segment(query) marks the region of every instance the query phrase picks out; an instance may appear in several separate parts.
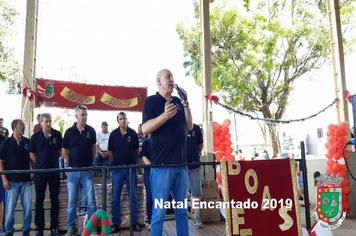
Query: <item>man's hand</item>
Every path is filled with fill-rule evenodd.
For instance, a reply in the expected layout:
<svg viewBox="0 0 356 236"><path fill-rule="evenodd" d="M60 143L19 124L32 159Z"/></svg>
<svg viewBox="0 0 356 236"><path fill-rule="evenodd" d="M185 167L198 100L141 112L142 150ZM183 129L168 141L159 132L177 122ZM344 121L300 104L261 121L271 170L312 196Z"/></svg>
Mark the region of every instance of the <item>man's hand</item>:
<svg viewBox="0 0 356 236"><path fill-rule="evenodd" d="M6 180L3 180L3 185L4 189L10 190L10 182L7 178Z"/></svg>
<svg viewBox="0 0 356 236"><path fill-rule="evenodd" d="M184 94L187 99L187 101L183 100L183 98L179 96L183 105L186 106L188 106L189 102L188 104L188 97L186 91L180 87L179 88L183 94Z"/></svg>
<svg viewBox="0 0 356 236"><path fill-rule="evenodd" d="M101 155L104 159L108 157L108 153L106 152L101 152Z"/></svg>
<svg viewBox="0 0 356 236"><path fill-rule="evenodd" d="M171 105L168 101L167 103L166 101L164 114L167 120L168 120L172 118L176 115L177 111L177 106L174 104L172 103Z"/></svg>

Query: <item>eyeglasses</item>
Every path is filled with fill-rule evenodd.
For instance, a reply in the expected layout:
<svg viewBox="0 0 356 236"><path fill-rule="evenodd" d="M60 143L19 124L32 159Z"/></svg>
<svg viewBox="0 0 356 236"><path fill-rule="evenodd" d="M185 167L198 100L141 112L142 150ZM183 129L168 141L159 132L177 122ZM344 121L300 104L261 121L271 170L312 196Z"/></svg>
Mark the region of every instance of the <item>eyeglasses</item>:
<svg viewBox="0 0 356 236"><path fill-rule="evenodd" d="M79 109L83 109L87 110L87 107L84 105L78 105L76 108L76 113Z"/></svg>

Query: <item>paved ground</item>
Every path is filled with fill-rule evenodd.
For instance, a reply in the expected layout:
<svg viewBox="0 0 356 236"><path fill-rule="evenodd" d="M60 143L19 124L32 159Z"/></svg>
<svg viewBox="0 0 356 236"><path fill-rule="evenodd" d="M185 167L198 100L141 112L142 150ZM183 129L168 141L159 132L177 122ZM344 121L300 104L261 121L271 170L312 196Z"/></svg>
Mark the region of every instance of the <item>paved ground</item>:
<svg viewBox="0 0 356 236"><path fill-rule="evenodd" d="M333 236L355 236L356 234L356 218L352 218L348 216L347 216L340 227L333 230L332 229ZM305 209L304 207L300 207L302 225L305 229L306 227ZM312 217L313 211L314 207L315 209L315 204L311 203L310 208L310 216ZM312 219L311 220L311 225L313 225L315 221Z"/></svg>

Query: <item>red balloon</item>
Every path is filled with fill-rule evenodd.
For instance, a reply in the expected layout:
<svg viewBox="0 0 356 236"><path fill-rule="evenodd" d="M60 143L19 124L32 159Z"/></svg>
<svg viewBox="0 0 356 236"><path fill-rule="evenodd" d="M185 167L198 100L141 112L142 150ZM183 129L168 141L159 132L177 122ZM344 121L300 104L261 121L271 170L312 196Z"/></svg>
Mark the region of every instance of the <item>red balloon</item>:
<svg viewBox="0 0 356 236"><path fill-rule="evenodd" d="M333 147L328 148L328 152L331 154L335 154L336 152L336 151L335 147L331 146Z"/></svg>
<svg viewBox="0 0 356 236"><path fill-rule="evenodd" d="M342 193L345 194L349 194L350 192L350 191L349 187L345 186L342 188Z"/></svg>
<svg viewBox="0 0 356 236"><path fill-rule="evenodd" d="M220 131L221 127L220 124L214 121L213 124L213 129L219 129Z"/></svg>
<svg viewBox="0 0 356 236"><path fill-rule="evenodd" d="M225 152L225 156L227 156L232 155L230 154L234 151L233 150L230 146L228 146L225 151L224 154Z"/></svg>
<svg viewBox="0 0 356 236"><path fill-rule="evenodd" d="M328 189L329 188L331 188L338 187L336 185L332 184L327 184Z"/></svg>
<svg viewBox="0 0 356 236"><path fill-rule="evenodd" d="M344 178L346 174L344 173L346 172L341 171L337 171L336 174L337 175L340 177Z"/></svg>
<svg viewBox="0 0 356 236"><path fill-rule="evenodd" d="M342 131L341 130L337 128L336 130L335 128L334 135L337 136L341 136L342 135Z"/></svg>
<svg viewBox="0 0 356 236"><path fill-rule="evenodd" d="M220 152L219 152L215 154L216 161L220 162L224 155L224 153Z"/></svg>
<svg viewBox="0 0 356 236"><path fill-rule="evenodd" d="M214 140L214 146L218 146L223 142L219 139L220 138Z"/></svg>
<svg viewBox="0 0 356 236"><path fill-rule="evenodd" d="M222 128L230 126L231 122L229 119L226 119L222 124L221 126Z"/></svg>
<svg viewBox="0 0 356 236"><path fill-rule="evenodd" d="M226 149L226 147L222 142L219 146L219 150L221 151L225 151Z"/></svg>
<svg viewBox="0 0 356 236"><path fill-rule="evenodd" d="M335 139L341 143L345 143L346 142L346 138L344 136L340 136Z"/></svg>
<svg viewBox="0 0 356 236"><path fill-rule="evenodd" d="M327 134L326 132L327 137L332 136L333 136L333 132L329 130L328 129Z"/></svg>
<svg viewBox="0 0 356 236"><path fill-rule="evenodd" d="M232 143L231 140L226 140L223 142L225 146L230 147Z"/></svg>
<svg viewBox="0 0 356 236"><path fill-rule="evenodd" d="M222 127L222 133L227 134L229 133L229 128L228 127L224 127L223 129Z"/></svg>
<svg viewBox="0 0 356 236"><path fill-rule="evenodd" d="M341 170L345 172L349 171L347 170L347 166L345 165L341 165ZM346 186L348 183L347 181L347 183ZM347 179L346 178L346 180L347 180Z"/></svg>
<svg viewBox="0 0 356 236"><path fill-rule="evenodd" d="M343 193L342 196L342 202L346 202L345 201L347 202L347 198L346 194Z"/></svg>
<svg viewBox="0 0 356 236"><path fill-rule="evenodd" d="M219 150L219 146L214 146L214 152L217 152Z"/></svg>
<svg viewBox="0 0 356 236"><path fill-rule="evenodd" d="M342 205L343 209L347 209L346 210L342 210L345 211L350 208L350 204L347 202L343 202Z"/></svg>
<svg viewBox="0 0 356 236"><path fill-rule="evenodd" d="M333 168L327 165L325 165L325 170L328 174L333 173L335 173L335 169L334 171Z"/></svg>
<svg viewBox="0 0 356 236"><path fill-rule="evenodd" d="M333 166L335 163L336 162L331 159L328 159L326 163L327 163L328 166L333 167Z"/></svg>
<svg viewBox="0 0 356 236"><path fill-rule="evenodd" d="M342 182L343 186L348 186L349 182L348 179L344 179Z"/></svg>
<svg viewBox="0 0 356 236"><path fill-rule="evenodd" d="M341 134L342 136L346 136L347 134L347 130L345 129L341 129Z"/></svg>
<svg viewBox="0 0 356 236"><path fill-rule="evenodd" d="M334 136L330 136L329 135L328 140L332 145L336 140L336 137Z"/></svg>
<svg viewBox="0 0 356 236"><path fill-rule="evenodd" d="M338 141L334 141L336 142L332 145L337 149L341 147L341 143Z"/></svg>
<svg viewBox="0 0 356 236"><path fill-rule="evenodd" d="M329 124L331 125L328 125L328 130L331 130L329 131L334 132L337 127L333 124Z"/></svg>
<svg viewBox="0 0 356 236"><path fill-rule="evenodd" d="M339 122L341 123L337 124L337 128L342 129L346 129L347 125L345 122Z"/></svg>
<svg viewBox="0 0 356 236"><path fill-rule="evenodd" d="M224 161L234 161L235 160L234 156L230 155L226 156L223 160Z"/></svg>
<svg viewBox="0 0 356 236"><path fill-rule="evenodd" d="M327 151L326 156L329 160L330 159L333 158L333 154L331 154L328 152Z"/></svg>
<svg viewBox="0 0 356 236"><path fill-rule="evenodd" d="M231 134L230 133L226 133L228 134L225 134L225 139L227 140L231 138Z"/></svg>
<svg viewBox="0 0 356 236"><path fill-rule="evenodd" d="M219 136L221 132L221 130L219 129L213 129L213 135L215 136Z"/></svg>
<svg viewBox="0 0 356 236"><path fill-rule="evenodd" d="M219 138L222 142L223 141L225 140L225 136L222 132L219 136Z"/></svg>
<svg viewBox="0 0 356 236"><path fill-rule="evenodd" d="M340 154L336 152L333 156L333 157L335 160L339 160L341 157L341 155Z"/></svg>
<svg viewBox="0 0 356 236"><path fill-rule="evenodd" d="M339 171L341 167L339 163L335 162L337 163L332 164L334 165L332 166L335 171L338 171ZM338 173L339 172L337 172L337 173Z"/></svg>
<svg viewBox="0 0 356 236"><path fill-rule="evenodd" d="M333 145L329 142L327 142L326 141L325 146L327 149Z"/></svg>

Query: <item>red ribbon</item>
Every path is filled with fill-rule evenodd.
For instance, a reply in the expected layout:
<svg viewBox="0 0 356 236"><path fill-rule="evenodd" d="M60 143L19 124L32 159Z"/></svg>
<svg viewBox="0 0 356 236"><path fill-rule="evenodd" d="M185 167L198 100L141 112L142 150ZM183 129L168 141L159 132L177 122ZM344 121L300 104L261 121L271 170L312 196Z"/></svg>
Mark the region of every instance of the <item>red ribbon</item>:
<svg viewBox="0 0 356 236"><path fill-rule="evenodd" d="M29 100L32 101L33 101L35 95L37 95L37 93L31 90L30 89L27 85L26 85L24 89L22 91L23 96L27 97L28 95Z"/></svg>
<svg viewBox="0 0 356 236"><path fill-rule="evenodd" d="M208 94L203 96L210 101L213 101L216 105L218 103L219 99L219 97L215 95L212 95Z"/></svg>

